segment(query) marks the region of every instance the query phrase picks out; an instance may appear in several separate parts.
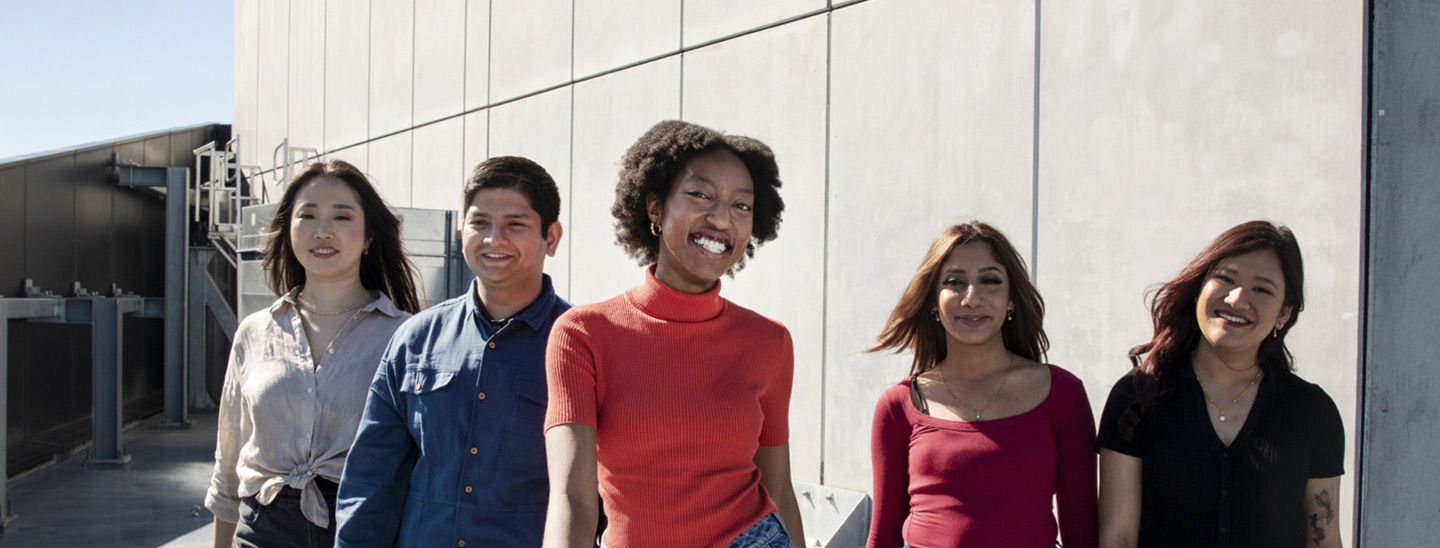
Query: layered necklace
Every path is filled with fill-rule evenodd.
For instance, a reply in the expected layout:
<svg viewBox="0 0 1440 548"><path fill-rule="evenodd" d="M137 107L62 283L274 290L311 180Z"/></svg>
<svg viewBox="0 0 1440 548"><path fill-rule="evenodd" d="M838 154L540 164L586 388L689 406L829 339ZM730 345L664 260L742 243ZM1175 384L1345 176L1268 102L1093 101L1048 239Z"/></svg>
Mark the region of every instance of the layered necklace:
<svg viewBox="0 0 1440 548"><path fill-rule="evenodd" d="M1255 374L1245 388L1234 398L1228 403L1223 406L1217 403L1208 393L1205 389L1203 383L1201 383L1202 394L1209 403L1217 408L1218 412L1218 421L1223 422L1227 421L1226 412L1253 387L1260 377L1262 371L1257 360L1254 366L1256 370ZM1236 369L1230 366L1222 357L1217 354L1216 356L1226 368L1238 372L1246 369Z"/></svg>
<svg viewBox="0 0 1440 548"><path fill-rule="evenodd" d="M979 421L983 412L991 406L998 398L1004 389L1015 360L1014 354L1012 355L1003 375L1001 384L995 393L983 407L976 409L966 406L950 387L944 376L943 367L936 367L944 388L952 397L961 408L966 411L974 410L974 421Z"/></svg>

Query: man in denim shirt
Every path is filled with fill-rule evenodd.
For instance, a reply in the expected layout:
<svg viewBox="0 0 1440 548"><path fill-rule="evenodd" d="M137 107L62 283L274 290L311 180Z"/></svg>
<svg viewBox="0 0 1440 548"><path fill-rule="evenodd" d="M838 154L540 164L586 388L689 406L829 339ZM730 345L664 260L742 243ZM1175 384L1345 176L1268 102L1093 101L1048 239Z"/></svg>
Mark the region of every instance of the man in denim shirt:
<svg viewBox="0 0 1440 548"><path fill-rule="evenodd" d="M547 398L544 355L553 321L571 305L555 295L550 278L543 273L544 257L554 255L563 232L558 219L560 200L555 182L541 166L521 157L496 157L479 164L464 185L463 255L477 279L469 292L416 314L394 333L371 387L358 434L347 458L339 490L337 547L385 546L432 547L533 547L540 546L549 494L542 426Z"/></svg>

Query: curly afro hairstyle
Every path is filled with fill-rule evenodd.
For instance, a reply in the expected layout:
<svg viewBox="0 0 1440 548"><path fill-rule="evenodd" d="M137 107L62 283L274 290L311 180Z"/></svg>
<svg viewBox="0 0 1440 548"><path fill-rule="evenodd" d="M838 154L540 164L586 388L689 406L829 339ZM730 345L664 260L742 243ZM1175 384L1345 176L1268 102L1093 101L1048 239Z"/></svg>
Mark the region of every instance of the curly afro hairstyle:
<svg viewBox="0 0 1440 548"><path fill-rule="evenodd" d="M616 241L629 255L645 266L658 261L660 238L651 233L646 198L652 194L663 199L668 197L676 179L691 158L713 150L728 150L741 159L746 166L754 186L755 198L751 241L746 244L745 256L729 271L730 276L743 268L747 258L753 258L756 248L777 237L785 205L778 192L782 184L778 176L778 168L772 150L761 141L748 137L724 134L719 131L683 121L669 120L654 125L629 148L623 158L612 214L615 218Z"/></svg>

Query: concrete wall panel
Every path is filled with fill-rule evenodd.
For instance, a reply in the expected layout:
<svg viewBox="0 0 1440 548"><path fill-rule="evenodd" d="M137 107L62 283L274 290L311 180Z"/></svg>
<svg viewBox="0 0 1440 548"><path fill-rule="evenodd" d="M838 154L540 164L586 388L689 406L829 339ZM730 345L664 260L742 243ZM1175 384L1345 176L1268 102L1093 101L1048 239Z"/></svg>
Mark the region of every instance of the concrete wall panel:
<svg viewBox="0 0 1440 548"><path fill-rule="evenodd" d="M488 157L489 111L482 110L465 115L463 119L463 177L467 177L473 168ZM457 203L461 199L457 196L455 205L451 206L452 209L460 210L463 204ZM566 206L562 203L562 209Z"/></svg>
<svg viewBox="0 0 1440 548"><path fill-rule="evenodd" d="M795 370L790 409L792 476L799 481L820 482L822 449L822 357L824 353L824 305L826 198L826 105L827 17L816 17L687 53L684 65L684 119L729 132L755 137L773 148L779 166L786 209L780 237L759 249L753 261L732 280L725 279L727 298L784 323L790 329L795 349ZM748 82L743 86L729 85L738 81ZM784 50L784 57L769 54Z"/></svg>
<svg viewBox="0 0 1440 548"><path fill-rule="evenodd" d="M232 117L232 134L240 138L239 163L246 165L258 165L259 149L257 138L258 110L259 0L236 0L234 4L234 25L232 65L233 70Z"/></svg>
<svg viewBox="0 0 1440 548"><path fill-rule="evenodd" d="M371 176L372 181L389 204L394 207L412 207L412 146L413 132L405 132L376 140L369 143L367 174Z"/></svg>
<svg viewBox="0 0 1440 548"><path fill-rule="evenodd" d="M1217 234L1240 222L1263 217L1292 227L1305 252L1308 303L1289 339L1300 375L1323 386L1341 408L1349 432L1354 434L1355 376L1359 260L1362 19L1358 5L1296 3L1255 11L1238 2L1186 2L1161 5L1137 1L1122 3L1045 3L1042 15L1038 278L1049 307L1048 330L1052 344L1052 360L1077 372L1086 383L1091 401L1098 410L1116 379L1127 371L1126 350L1151 335L1145 290L1172 277ZM1351 520L1341 519L1348 539ZM1351 492L1348 478L1341 492Z"/></svg>
<svg viewBox="0 0 1440 548"><path fill-rule="evenodd" d="M324 150L332 150L364 141L369 137L369 126L370 3L347 0L328 0L325 9L326 27L325 40L324 96Z"/></svg>
<svg viewBox="0 0 1440 548"><path fill-rule="evenodd" d="M260 2L258 10L258 88L256 138L254 142L257 164L266 169L276 167L272 152L288 132L289 106L288 61L289 55L289 0L278 0L269 2Z"/></svg>
<svg viewBox="0 0 1440 548"><path fill-rule="evenodd" d="M658 121L680 118L680 58L668 58L577 84L575 88L573 175L571 199L565 206L571 223L566 227L571 249L572 271L587 273L573 277L571 284L571 303L593 303L613 296L641 282L641 267L615 243L614 219L610 211L624 151Z"/></svg>
<svg viewBox="0 0 1440 548"><path fill-rule="evenodd" d="M490 0L467 0L465 18L466 23L465 38L465 85L464 95L465 111L481 108L489 104L489 94Z"/></svg>
<svg viewBox="0 0 1440 548"><path fill-rule="evenodd" d="M615 0L606 2L575 2L574 54L575 76L582 77L613 69L662 54L680 49L681 3L673 0Z"/></svg>
<svg viewBox="0 0 1440 548"><path fill-rule="evenodd" d="M557 183L562 203L560 218L563 227L568 224L572 203L570 190L571 170L571 126L572 89L567 87L517 101L491 109L489 143L489 157L508 155L523 156L541 164ZM556 256L546 259L545 272L551 276L557 294L568 299L569 293L571 239L563 236Z"/></svg>
<svg viewBox="0 0 1440 548"><path fill-rule="evenodd" d="M441 0L422 3L415 11L414 124L419 125L463 111L465 90L467 7L465 0ZM475 9L485 9L483 3Z"/></svg>
<svg viewBox="0 0 1440 548"><path fill-rule="evenodd" d="M414 52L414 0L371 2L370 31L369 135L373 138L413 127Z"/></svg>
<svg viewBox="0 0 1440 548"><path fill-rule="evenodd" d="M325 54L327 30L326 0L290 0L289 24L288 89L288 106L287 135L291 146L310 147L324 152L325 115L325 81L326 65Z"/></svg>
<svg viewBox="0 0 1440 548"><path fill-rule="evenodd" d="M491 4L491 41L490 100L491 104L564 83L571 78L572 27L573 11L572 0L493 0Z"/></svg>
<svg viewBox="0 0 1440 548"><path fill-rule="evenodd" d="M1375 2L1372 41L1370 175L1368 292L1371 298L1366 336L1362 490L1359 494L1361 529L1357 546L1421 546L1433 543L1435 510L1440 507L1440 492L1433 472L1436 452L1440 447L1440 420L1435 395L1440 389L1440 379L1433 358L1436 328L1440 319L1440 225L1435 222L1435 204L1440 204L1440 118L1434 115L1440 100L1440 48L1435 47L1440 31L1440 5L1420 0Z"/></svg>
<svg viewBox="0 0 1440 548"><path fill-rule="evenodd" d="M463 118L454 118L414 129L412 207L448 210L457 210L465 173L463 169L464 123Z"/></svg>
<svg viewBox="0 0 1440 548"><path fill-rule="evenodd" d="M1030 248L1033 102L1027 91L1033 88L1033 11L1008 1L964 2L869 2L834 12L831 36L829 233L827 240L826 374L825 385L825 484L868 492L871 486L868 446L873 405L882 390L903 379L910 357L860 354L875 338L934 236L947 226L972 219L986 220L1006 233L1019 250Z"/></svg>
<svg viewBox="0 0 1440 548"><path fill-rule="evenodd" d="M761 27L792 17L828 8L826 0L686 0L683 7L683 37L686 47Z"/></svg>

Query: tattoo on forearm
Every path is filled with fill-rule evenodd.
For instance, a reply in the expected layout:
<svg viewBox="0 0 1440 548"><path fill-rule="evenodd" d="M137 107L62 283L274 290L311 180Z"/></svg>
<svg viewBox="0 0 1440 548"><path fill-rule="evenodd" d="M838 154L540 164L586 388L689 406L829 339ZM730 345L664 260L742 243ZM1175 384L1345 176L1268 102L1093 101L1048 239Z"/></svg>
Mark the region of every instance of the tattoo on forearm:
<svg viewBox="0 0 1440 548"><path fill-rule="evenodd" d="M1319 516L1323 517L1325 525L1329 525L1333 520L1334 515L1331 498L1327 490L1322 490L1319 494L1315 495L1315 500L1322 512Z"/></svg>
<svg viewBox="0 0 1440 548"><path fill-rule="evenodd" d="M1311 539L1317 546L1321 545L1326 537L1325 532L1325 526L1330 525L1333 521L1334 515L1332 502L1328 490L1322 490L1319 494L1315 495L1314 500L1321 511L1310 514Z"/></svg>

